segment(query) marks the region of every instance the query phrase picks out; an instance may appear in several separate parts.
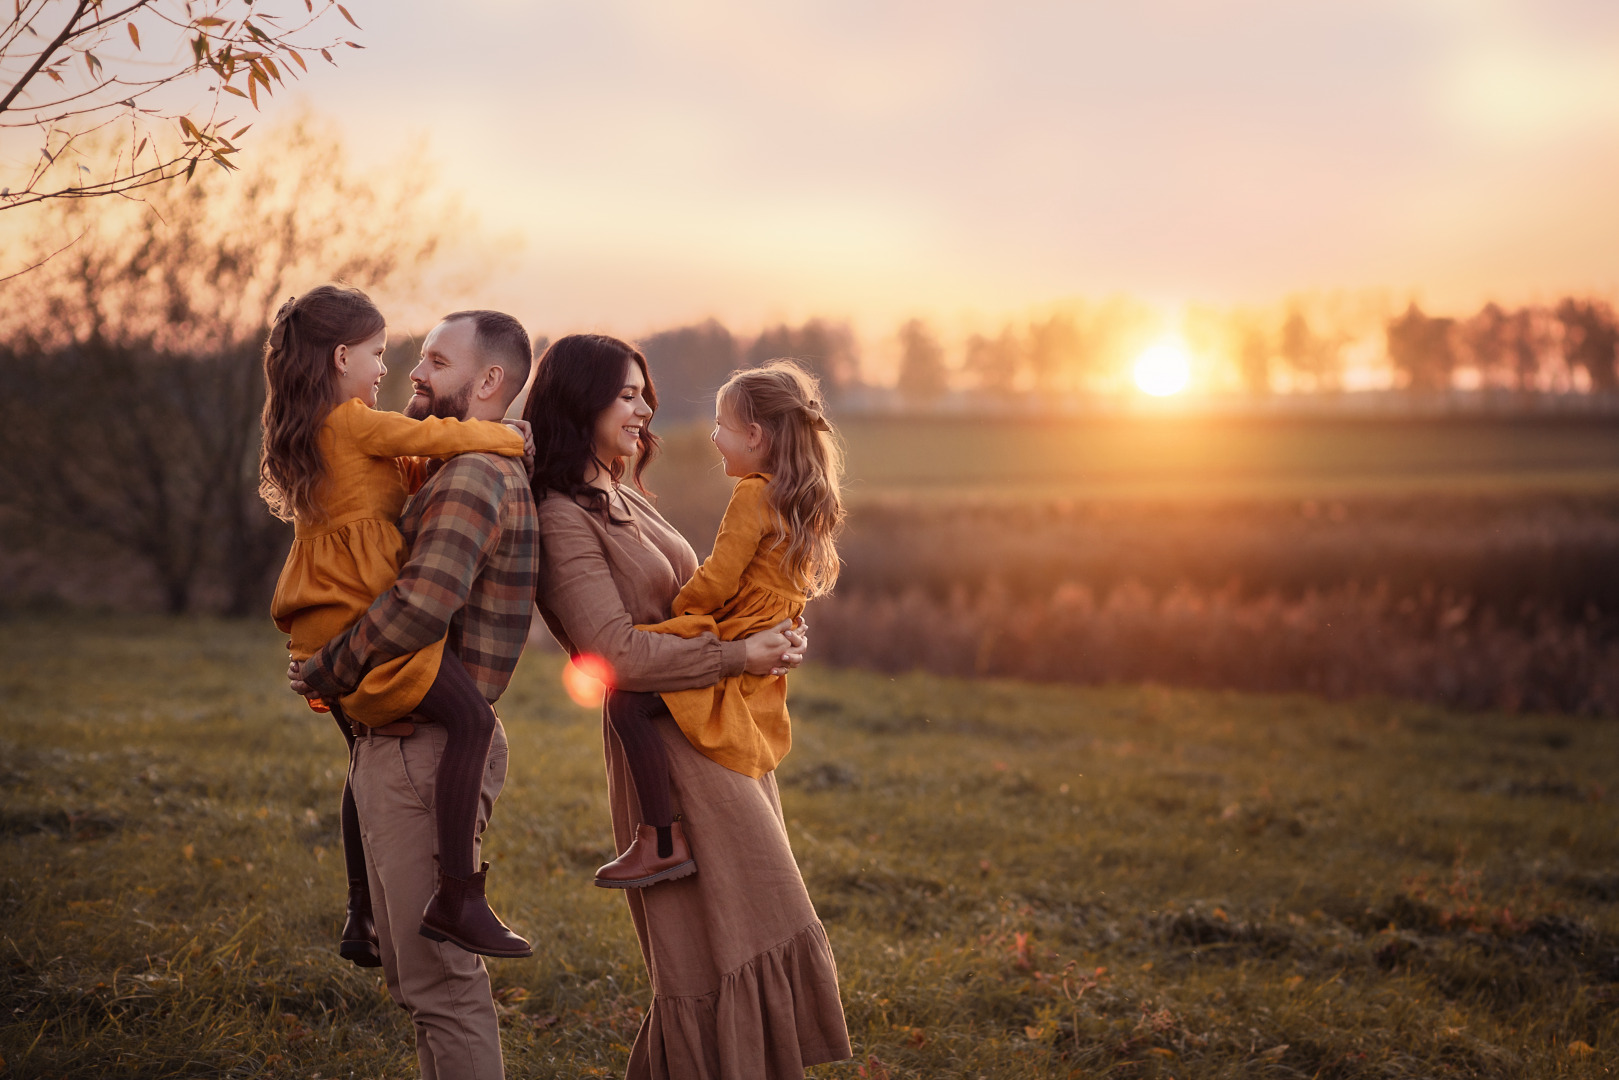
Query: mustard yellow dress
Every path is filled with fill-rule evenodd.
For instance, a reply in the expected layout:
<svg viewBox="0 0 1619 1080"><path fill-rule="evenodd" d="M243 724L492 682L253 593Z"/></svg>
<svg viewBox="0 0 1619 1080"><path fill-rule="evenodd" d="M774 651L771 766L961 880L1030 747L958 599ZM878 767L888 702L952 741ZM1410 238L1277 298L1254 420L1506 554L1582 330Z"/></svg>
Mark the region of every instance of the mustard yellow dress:
<svg viewBox="0 0 1619 1080"><path fill-rule="evenodd" d="M709 631L725 641L735 641L801 615L807 602L803 584L784 565L787 539L778 535L766 494L769 476L752 473L736 483L711 553L677 595L671 606L672 618L661 623L640 625L637 629L692 638ZM792 745L784 676L743 674L725 678L709 687L661 693L662 698L688 741L703 755L729 769L757 779L774 770Z"/></svg>
<svg viewBox="0 0 1619 1080"><path fill-rule="evenodd" d="M380 594L390 588L409 553L395 523L409 495L420 480L418 458L448 457L463 452L490 452L512 457L523 455L523 437L502 423L434 418L415 420L398 413L375 410L355 397L331 409L319 433L319 446L327 470L318 497L326 516L321 522L295 518L295 538L272 598L271 613L277 627L289 635L288 651L295 660L305 660L357 620ZM376 666L340 703L345 716L372 726L383 725L411 713L437 676L443 649L443 642Z"/></svg>

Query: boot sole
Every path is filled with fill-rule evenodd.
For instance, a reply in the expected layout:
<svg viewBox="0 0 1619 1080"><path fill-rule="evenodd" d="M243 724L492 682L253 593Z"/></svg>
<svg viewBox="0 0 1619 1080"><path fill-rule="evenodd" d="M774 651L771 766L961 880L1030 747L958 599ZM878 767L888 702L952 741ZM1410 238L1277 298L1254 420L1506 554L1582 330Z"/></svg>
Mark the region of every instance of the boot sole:
<svg viewBox="0 0 1619 1080"><path fill-rule="evenodd" d="M613 889L622 889L641 888L664 881L683 878L696 873L697 868L694 860L689 860L653 875L638 879L618 881L596 877L592 883L598 887Z"/></svg>
<svg viewBox="0 0 1619 1080"><path fill-rule="evenodd" d="M341 941L339 949L340 956L360 967L373 968L382 966L377 944L367 941Z"/></svg>
<svg viewBox="0 0 1619 1080"><path fill-rule="evenodd" d="M527 958L533 955L532 947L519 951L511 950L503 951L477 947L451 935L430 926L424 922L419 927L418 932L423 937L436 942L453 944L468 952L493 958Z"/></svg>

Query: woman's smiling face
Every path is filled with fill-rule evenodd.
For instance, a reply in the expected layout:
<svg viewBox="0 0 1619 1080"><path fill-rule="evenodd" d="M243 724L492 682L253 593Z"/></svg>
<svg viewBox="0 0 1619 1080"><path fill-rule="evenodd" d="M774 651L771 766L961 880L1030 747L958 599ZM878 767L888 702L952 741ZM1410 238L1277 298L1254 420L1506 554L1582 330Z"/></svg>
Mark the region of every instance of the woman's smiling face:
<svg viewBox="0 0 1619 1080"><path fill-rule="evenodd" d="M602 463L610 465L615 459L628 457L636 453L643 428L654 413L645 398L645 379L638 364L632 359L627 361L623 385L615 399L597 416L594 432L594 447L596 456Z"/></svg>

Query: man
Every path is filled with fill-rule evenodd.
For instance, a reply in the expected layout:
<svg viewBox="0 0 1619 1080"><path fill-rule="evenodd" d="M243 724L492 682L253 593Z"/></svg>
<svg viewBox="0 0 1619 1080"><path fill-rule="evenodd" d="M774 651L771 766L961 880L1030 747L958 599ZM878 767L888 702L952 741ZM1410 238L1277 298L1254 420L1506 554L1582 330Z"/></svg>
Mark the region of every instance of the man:
<svg viewBox="0 0 1619 1080"><path fill-rule="evenodd" d="M335 699L353 688L377 664L445 638L492 705L504 691L527 638L539 565L539 541L534 504L522 464L513 458L465 453L437 466L407 506L398 524L411 552L395 583L355 625L301 665L288 669L295 692ZM503 1078L498 1023L482 957L417 933L436 881L437 834L432 806L437 762L445 743L443 730L409 717L384 727L357 730L350 782L359 813L382 965L390 995L413 1019L423 1080ZM414 389L406 414L499 421L526 382L533 355L526 332L513 317L491 310L451 313L429 333L411 378ZM506 737L497 720L484 777L479 816L481 834L506 774ZM483 876L480 871L473 883L481 897Z"/></svg>

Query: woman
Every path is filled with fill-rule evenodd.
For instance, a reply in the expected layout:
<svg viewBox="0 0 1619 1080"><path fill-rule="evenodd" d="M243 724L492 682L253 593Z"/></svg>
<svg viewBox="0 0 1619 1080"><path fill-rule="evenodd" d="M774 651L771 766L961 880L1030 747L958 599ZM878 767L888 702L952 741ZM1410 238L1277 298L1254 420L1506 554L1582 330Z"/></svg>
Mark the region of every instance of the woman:
<svg viewBox="0 0 1619 1080"><path fill-rule="evenodd" d="M650 725L668 754L673 802L698 865L696 875L625 892L655 996L632 1049L628 1077L678 1080L802 1077L804 1066L847 1058L851 1052L838 993L834 959L789 847L773 772L755 780L698 754L666 713ZM624 342L600 335L573 335L556 341L541 360L524 413L538 441L534 482L545 559L536 601L550 631L571 655L592 654L606 661L622 689L658 692L703 687L742 673L779 674L802 659L802 638L782 627L729 643L709 634L690 639L634 629L667 619L671 601L699 564L690 546L651 506L639 481L658 444L649 426L657 401L644 356ZM603 729L614 836L620 853L630 848L640 814L622 746L604 717Z"/></svg>

